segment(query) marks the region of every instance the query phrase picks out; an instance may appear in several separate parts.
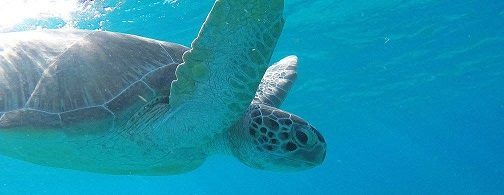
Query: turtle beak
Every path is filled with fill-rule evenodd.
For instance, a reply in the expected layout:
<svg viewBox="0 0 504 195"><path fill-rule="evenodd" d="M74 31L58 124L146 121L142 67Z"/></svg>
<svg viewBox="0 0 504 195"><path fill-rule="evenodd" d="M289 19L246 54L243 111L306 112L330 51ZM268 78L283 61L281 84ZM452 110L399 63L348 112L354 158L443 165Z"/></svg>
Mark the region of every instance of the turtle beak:
<svg viewBox="0 0 504 195"><path fill-rule="evenodd" d="M312 167L322 164L325 159L326 153L326 148L325 143L323 144L319 144L314 147L310 150L300 149L294 152L293 155L294 159L304 162Z"/></svg>

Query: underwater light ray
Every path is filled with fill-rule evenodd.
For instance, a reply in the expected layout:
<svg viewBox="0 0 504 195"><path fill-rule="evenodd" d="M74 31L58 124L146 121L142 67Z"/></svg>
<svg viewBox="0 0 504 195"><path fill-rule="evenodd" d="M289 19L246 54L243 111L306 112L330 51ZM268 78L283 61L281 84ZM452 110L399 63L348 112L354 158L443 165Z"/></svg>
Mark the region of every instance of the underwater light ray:
<svg viewBox="0 0 504 195"><path fill-rule="evenodd" d="M57 18L62 20L68 23L73 20L72 14L79 10L80 5L82 5L79 0L10 0L5 0L0 3L0 32L5 32L10 30L27 20L31 19L38 20L42 20L52 18Z"/></svg>

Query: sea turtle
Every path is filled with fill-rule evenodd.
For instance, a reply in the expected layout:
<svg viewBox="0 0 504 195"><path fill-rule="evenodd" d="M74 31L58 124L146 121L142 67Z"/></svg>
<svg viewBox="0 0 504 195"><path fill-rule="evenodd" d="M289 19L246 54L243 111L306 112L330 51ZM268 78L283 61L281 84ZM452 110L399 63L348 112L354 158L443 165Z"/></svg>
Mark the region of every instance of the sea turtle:
<svg viewBox="0 0 504 195"><path fill-rule="evenodd" d="M210 154L231 154L248 166L268 170L298 170L310 168L322 163L325 157L326 145L323 136L306 121L278 108L296 77L297 58L293 56L285 58L268 69L268 64L284 23L282 0L217 0L190 49L180 45L126 34L101 31L71 30L43 30L0 34L0 154L42 165L111 174L166 175L186 172L199 167Z"/></svg>

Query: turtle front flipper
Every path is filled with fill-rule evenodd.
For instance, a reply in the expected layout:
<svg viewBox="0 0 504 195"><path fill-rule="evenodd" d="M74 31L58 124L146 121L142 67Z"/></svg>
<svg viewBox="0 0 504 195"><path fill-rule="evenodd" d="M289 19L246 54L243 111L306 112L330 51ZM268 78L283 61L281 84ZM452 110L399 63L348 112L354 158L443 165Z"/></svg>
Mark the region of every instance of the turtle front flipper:
<svg viewBox="0 0 504 195"><path fill-rule="evenodd" d="M254 99L252 104L262 104L267 105L273 107L279 108L281 104L284 100L295 81L297 77L297 66L298 58L295 56L288 56L277 62L268 68L258 88Z"/></svg>
<svg viewBox="0 0 504 195"><path fill-rule="evenodd" d="M222 132L238 120L246 110L253 98L257 88L266 69L283 27L283 0L217 0L200 31L198 37L193 41L191 50L185 53L183 57L184 63L179 66L176 72L177 80L172 83L170 96L171 116L166 121L169 127L180 133L184 133L184 138L190 139L189 142L199 142L206 138L210 139L215 135ZM188 132L192 132L190 136L185 136Z"/></svg>

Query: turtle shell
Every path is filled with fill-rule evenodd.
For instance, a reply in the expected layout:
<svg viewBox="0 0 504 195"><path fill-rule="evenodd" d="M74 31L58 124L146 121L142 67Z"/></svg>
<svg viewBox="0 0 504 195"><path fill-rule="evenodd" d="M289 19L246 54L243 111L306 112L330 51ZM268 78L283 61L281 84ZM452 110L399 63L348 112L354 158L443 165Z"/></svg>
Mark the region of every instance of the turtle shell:
<svg viewBox="0 0 504 195"><path fill-rule="evenodd" d="M101 131L109 129L116 125L123 125L139 110L150 101L161 101L167 104L171 81L175 79L175 69L182 61L182 54L189 49L181 45L153 40L131 35L99 31L91 31L77 30L65 31L47 30L42 32L4 33L0 35L0 129L57 130L61 130L74 133L88 133L92 131Z"/></svg>

